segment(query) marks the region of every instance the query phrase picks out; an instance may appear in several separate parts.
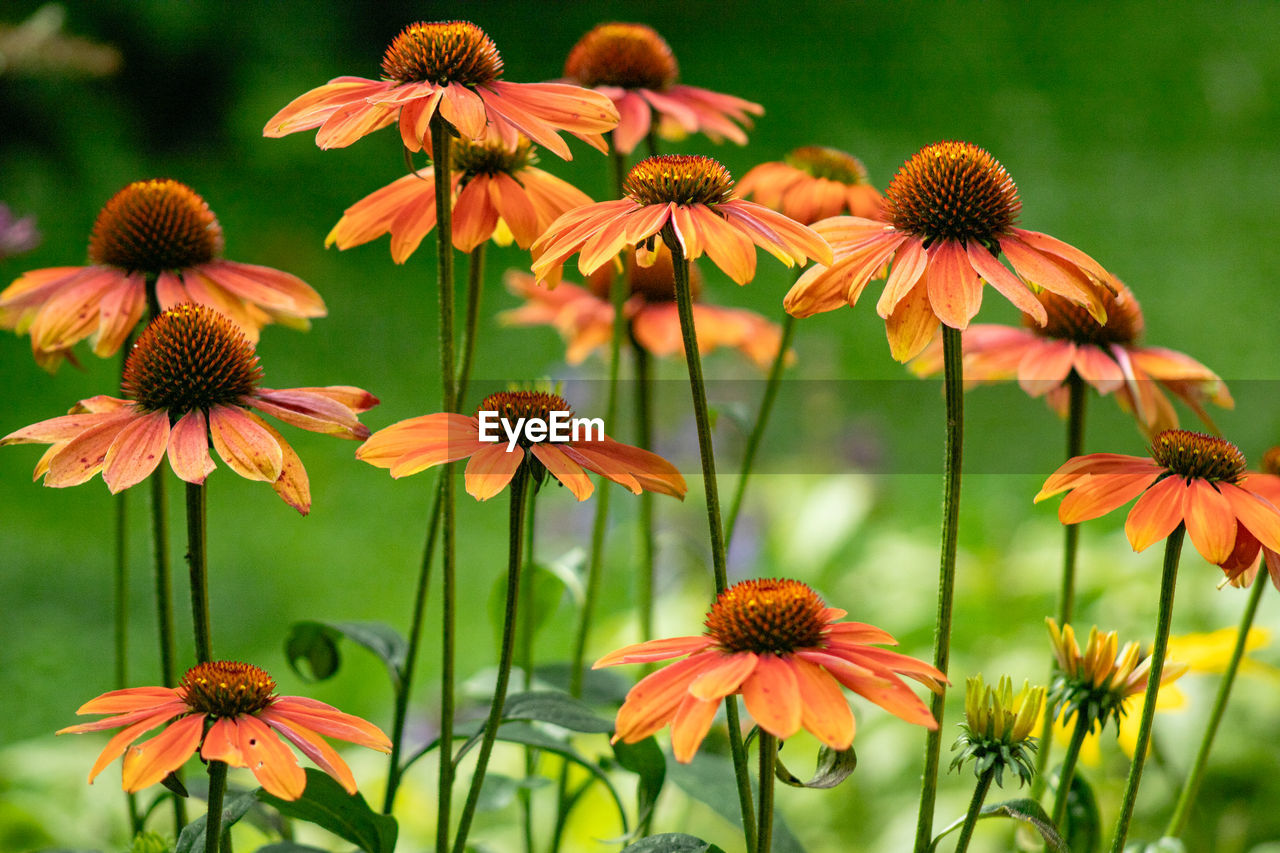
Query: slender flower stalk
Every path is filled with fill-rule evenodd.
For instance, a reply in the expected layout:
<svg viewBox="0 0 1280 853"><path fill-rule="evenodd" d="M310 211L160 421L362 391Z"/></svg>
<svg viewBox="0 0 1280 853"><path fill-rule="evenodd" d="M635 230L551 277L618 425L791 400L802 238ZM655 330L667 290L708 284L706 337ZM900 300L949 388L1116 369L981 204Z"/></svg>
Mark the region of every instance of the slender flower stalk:
<svg viewBox="0 0 1280 853"><path fill-rule="evenodd" d="M213 760L208 762L209 788L207 804L207 817L205 831L205 853L219 853L221 844L223 803L226 786L228 767L224 761Z"/></svg>
<svg viewBox="0 0 1280 853"><path fill-rule="evenodd" d="M1091 722L1087 715L1078 713L1070 741L1058 774L1057 788L1050 818L1056 828L1063 829L1070 792L1074 779L1075 771L1081 748L1091 728ZM1051 728L1053 716L1046 713L1045 717Z"/></svg>
<svg viewBox="0 0 1280 853"><path fill-rule="evenodd" d="M206 520L207 516L205 484L186 483L187 540L188 544L187 556L190 578L190 593L192 609L196 663L206 663L212 660L211 622L208 595L207 552Z"/></svg>
<svg viewBox="0 0 1280 853"><path fill-rule="evenodd" d="M775 772L778 748L778 740L774 735L762 729L758 737L759 762L758 777L759 795L758 806L757 853L770 853L772 847L774 804Z"/></svg>
<svg viewBox="0 0 1280 853"><path fill-rule="evenodd" d="M995 771L994 767L982 772L976 784L954 849L955 853L966 853L984 802L994 777Z"/></svg>

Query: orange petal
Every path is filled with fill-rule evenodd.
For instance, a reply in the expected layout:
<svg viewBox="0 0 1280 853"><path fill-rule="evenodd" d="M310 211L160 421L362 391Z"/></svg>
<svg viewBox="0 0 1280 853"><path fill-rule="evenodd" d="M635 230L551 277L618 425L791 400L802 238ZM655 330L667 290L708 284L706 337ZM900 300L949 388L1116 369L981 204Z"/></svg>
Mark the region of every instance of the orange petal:
<svg viewBox="0 0 1280 853"><path fill-rule="evenodd" d="M216 720L207 732L200 750L201 757L208 761L221 761L235 767L245 767L246 763L239 746L239 729L236 718L224 717Z"/></svg>
<svg viewBox="0 0 1280 853"><path fill-rule="evenodd" d="M1059 386L1068 378L1076 359L1077 346L1074 342L1066 340L1045 340L1041 346L1028 350L1017 367L1018 384L1027 394L1033 397L1041 396Z"/></svg>
<svg viewBox="0 0 1280 853"><path fill-rule="evenodd" d="M823 743L835 750L847 749L852 745L855 729L853 714L841 691L838 683L831 675L815 664L798 657L791 662L791 669L795 676L801 704L801 725Z"/></svg>
<svg viewBox="0 0 1280 853"><path fill-rule="evenodd" d="M153 686L120 689L104 693L85 703L75 712L79 715L86 714L113 714L148 709L155 709L175 701L181 701L173 688Z"/></svg>
<svg viewBox="0 0 1280 853"><path fill-rule="evenodd" d="M66 487L84 483L101 470L109 448L121 431L137 418L139 414L131 407L122 410L115 416L85 430L64 445L49 461L49 467L44 482L47 487Z"/></svg>
<svg viewBox="0 0 1280 853"><path fill-rule="evenodd" d="M103 465L103 479L113 494L138 483L150 476L165 455L170 433L169 413L162 410L137 417L129 422L118 434L105 455Z"/></svg>
<svg viewBox="0 0 1280 853"><path fill-rule="evenodd" d="M672 721L672 750L675 759L683 764L691 762L697 750L709 731L720 705L719 701L703 701L691 695L685 695L678 708Z"/></svg>
<svg viewBox="0 0 1280 853"><path fill-rule="evenodd" d="M119 732L111 738L96 760L88 776L88 781L91 785L98 774L119 756L142 734L167 722L186 710L186 705L179 708L153 713Z"/></svg>
<svg viewBox="0 0 1280 853"><path fill-rule="evenodd" d="M964 329L980 308L982 293L982 280L969 262L963 246L954 240L940 240L929 249L929 260L926 274L930 308L938 319L952 328Z"/></svg>
<svg viewBox="0 0 1280 853"><path fill-rule="evenodd" d="M199 745L203 731L205 714L193 714L176 721L156 737L128 749L123 760L122 775L124 789L129 792L136 792L158 782L171 772L182 766Z"/></svg>
<svg viewBox="0 0 1280 853"><path fill-rule="evenodd" d="M1073 457L1061 466L1046 480L1045 484L1033 500L1037 503L1046 498L1071 488L1092 474L1126 474L1148 472L1161 473L1164 469L1151 458L1109 453L1097 453Z"/></svg>
<svg viewBox="0 0 1280 853"><path fill-rule="evenodd" d="M116 353L140 320L146 305L145 277L140 273L132 273L126 277L126 284L103 295L99 308L99 322L93 351L97 357L107 357Z"/></svg>
<svg viewBox="0 0 1280 853"><path fill-rule="evenodd" d="M508 453L505 443L494 443L473 454L466 468L464 479L466 491L478 500L486 500L503 491L525 459L525 452L523 448L517 447Z"/></svg>
<svg viewBox="0 0 1280 853"><path fill-rule="evenodd" d="M847 688L906 721L932 729L937 729L937 724L924 703L902 682L890 673L872 671L836 656L814 651L798 651L797 656L807 661L821 666Z"/></svg>
<svg viewBox="0 0 1280 853"><path fill-rule="evenodd" d="M348 793L353 795L358 791L352 772L347 764L329 744L316 733L292 720L280 716L268 708L255 715L287 739L318 766L341 784Z"/></svg>
<svg viewBox="0 0 1280 853"><path fill-rule="evenodd" d="M896 639L890 634L879 627L864 623L854 622L839 622L829 624L826 629L826 633L831 640L853 643L874 643L892 645L897 645Z"/></svg>
<svg viewBox="0 0 1280 853"><path fill-rule="evenodd" d="M889 316L898 303L910 292L925 273L928 265L929 256L920 239L912 238L902 242L885 244L891 248L893 263L880 298L877 303L877 313L882 317ZM867 264L887 262L890 255L882 252L867 257ZM871 270L869 275L874 275L876 270Z"/></svg>
<svg viewBox="0 0 1280 853"><path fill-rule="evenodd" d="M483 135L486 122L485 102L474 91L459 82L443 86L443 93L438 107L441 115L464 136L475 140Z"/></svg>
<svg viewBox="0 0 1280 853"><path fill-rule="evenodd" d="M1095 474L1074 488L1063 500L1059 508L1059 519L1064 524L1073 524L1099 517L1123 505L1141 494L1160 476L1160 471L1131 474Z"/></svg>
<svg viewBox="0 0 1280 853"><path fill-rule="evenodd" d="M500 172L492 176L488 184L488 189L491 203L510 230L518 246L527 249L539 235L539 214L529 193L510 175ZM533 169L526 169L521 172L522 177L526 177L527 173L537 171ZM551 216L557 215L563 211L557 210Z"/></svg>
<svg viewBox="0 0 1280 853"><path fill-rule="evenodd" d="M356 452L356 458L378 467L393 468L392 475L398 476L415 473L428 467L466 457L491 444L477 440L478 430L475 418L453 413L438 413L404 420L373 433ZM419 465L411 470L403 470L409 457L415 457L426 454ZM397 475L393 466L401 466L402 472Z"/></svg>
<svg viewBox="0 0 1280 853"><path fill-rule="evenodd" d="M1078 270L1066 268L1054 259L1043 254L1015 236L1007 235L999 238L999 244L1013 267L1023 279L1070 300L1083 307L1101 324L1106 323L1106 312L1090 281Z"/></svg>
<svg viewBox="0 0 1280 853"><path fill-rule="evenodd" d="M273 491L290 506L297 510L303 516L308 515L311 507L311 498L309 488L309 479L301 460L291 446L275 428L265 422L260 422L261 426L274 438L281 451L281 474L272 484Z"/></svg>
<svg viewBox="0 0 1280 853"><path fill-rule="evenodd" d="M1032 318L1038 325L1043 326L1047 323L1047 314L1045 308L1033 295L1025 283L1010 271L988 250L980 244L972 242L965 247L967 260L974 270L1008 299L1021 311Z"/></svg>
<svg viewBox="0 0 1280 853"><path fill-rule="evenodd" d="M938 320L931 307L927 284L928 274L898 303L886 320L886 332L893 359L904 363L919 354L927 345L937 332Z"/></svg>
<svg viewBox="0 0 1280 853"><path fill-rule="evenodd" d="M738 230L704 206L695 205L691 207L692 216L704 236L704 248L709 258L734 281L741 285L753 280L756 270L756 253L753 243Z"/></svg>
<svg viewBox="0 0 1280 853"><path fill-rule="evenodd" d="M499 218L497 209L492 203L488 187L491 179L486 175L478 175L469 181L456 200L453 212L453 245L462 252L470 252L493 235Z"/></svg>
<svg viewBox="0 0 1280 853"><path fill-rule="evenodd" d="M715 665L721 656L716 653L701 653L676 662L647 676L631 688L616 718L614 741L621 740L626 743L635 743L655 733L669 722L688 693L688 686L706 667Z"/></svg>
<svg viewBox="0 0 1280 853"><path fill-rule="evenodd" d="M1280 551L1280 511L1266 499L1236 485L1226 482L1217 484L1219 491L1229 502L1238 521L1242 524L1269 550Z"/></svg>
<svg viewBox="0 0 1280 853"><path fill-rule="evenodd" d="M736 692L742 683L756 668L759 658L754 652L738 652L722 656L722 660L706 670L689 684L689 693L700 700L717 701L730 694Z"/></svg>
<svg viewBox="0 0 1280 853"><path fill-rule="evenodd" d="M1202 479L1192 479L1185 492L1182 512L1191 541L1204 558L1215 565L1224 562L1230 555L1235 544L1237 526L1235 514L1229 501L1210 484Z"/></svg>
<svg viewBox="0 0 1280 853"><path fill-rule="evenodd" d="M242 403L271 415L293 426L308 430L355 440L362 440L369 437L368 429L360 423L351 409L327 395L300 388L279 390L259 389L252 394L241 398Z"/></svg>
<svg viewBox="0 0 1280 853"><path fill-rule="evenodd" d="M232 470L249 480L260 480L272 483L278 479L282 470L283 456L279 443L255 416L234 405L218 405L211 408L208 415L210 433L213 444L220 456Z"/></svg>
<svg viewBox="0 0 1280 853"><path fill-rule="evenodd" d="M642 663L668 659L694 653L709 647L713 642L705 636L692 636L660 639L629 645L614 651L602 657L593 664L593 669L622 664L635 663Z"/></svg>
<svg viewBox="0 0 1280 853"><path fill-rule="evenodd" d="M754 671L741 685L741 690L747 710L761 728L780 738L786 738L794 735L801 725L801 702L796 678L789 661L772 654L759 655Z"/></svg>
<svg viewBox="0 0 1280 853"><path fill-rule="evenodd" d="M1169 476L1150 487L1137 501L1126 519L1125 532L1134 550L1141 551L1153 544L1168 537L1179 524L1183 522L1185 481L1176 476Z"/></svg>
<svg viewBox="0 0 1280 853"><path fill-rule="evenodd" d="M568 457L558 446L551 444L535 444L530 447L533 454L559 482L568 487L578 501L586 500L593 492L594 486L589 478L579 465Z"/></svg>
<svg viewBox="0 0 1280 853"><path fill-rule="evenodd" d="M253 716L243 715L237 718L240 751L247 767L266 791L285 800L295 800L303 794L306 781L305 774L291 751L268 726Z"/></svg>
<svg viewBox="0 0 1280 853"><path fill-rule="evenodd" d="M379 727L357 716L342 712L325 703L303 697L283 696L276 699L268 708L275 719L288 720L327 737L344 740L385 753L391 752L391 741Z"/></svg>
<svg viewBox="0 0 1280 853"><path fill-rule="evenodd" d="M212 472L216 466L209 453L209 443L206 418L202 410L196 409L181 417L171 429L168 444L168 458L175 473L184 481L195 484L203 483L208 474Z"/></svg>

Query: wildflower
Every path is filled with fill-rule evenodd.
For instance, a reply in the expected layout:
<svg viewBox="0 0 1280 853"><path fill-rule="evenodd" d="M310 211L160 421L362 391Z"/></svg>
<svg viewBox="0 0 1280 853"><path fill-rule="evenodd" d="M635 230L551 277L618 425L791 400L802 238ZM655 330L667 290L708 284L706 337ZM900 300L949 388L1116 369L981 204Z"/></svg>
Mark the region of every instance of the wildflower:
<svg viewBox="0 0 1280 853"><path fill-rule="evenodd" d="M468 253L490 238L505 246L513 240L524 249L555 219L569 209L592 203L590 197L568 183L533 166L537 161L533 146L523 140L511 151L498 139L475 142L462 139L453 150L451 188L454 197L452 242L455 248ZM402 264L436 225L434 168L428 167L405 176L380 189L348 208L326 238L326 243L344 250L390 233L392 260Z"/></svg>
<svg viewBox="0 0 1280 853"><path fill-rule="evenodd" d="M637 742L671 724L673 752L678 761L689 763L709 730L722 698L741 692L748 712L762 729L780 738L790 737L803 728L834 750L849 749L854 737L854 716L839 689L842 685L909 722L936 730L937 724L922 701L898 677L901 673L939 691L947 678L927 663L871 644L897 644L892 635L869 624L840 622L847 611L828 607L806 584L785 578L741 581L719 595L708 613L704 635L654 640L618 649L597 661L593 668L687 657L646 677L631 689L617 717L614 741Z"/></svg>
<svg viewBox="0 0 1280 853"><path fill-rule="evenodd" d="M307 777L284 742L291 743L353 795L357 788L350 768L322 736L353 742L385 753L391 751L390 739L375 725L314 699L275 695L275 682L262 668L238 662L214 661L196 665L186 672L175 689L161 686L128 688L105 693L79 707L77 714L111 714L106 718L65 728L56 734L91 732L123 727L100 754L89 775L89 783L110 763L123 753L122 776L125 791L136 792L158 782L184 764L197 751L202 759L250 769L266 791L284 800L295 800L303 794ZM135 745L144 732L169 723L161 734Z"/></svg>
<svg viewBox="0 0 1280 853"><path fill-rule="evenodd" d="M657 133L667 139L679 139L690 133L703 132L715 142L727 138L742 146L748 140L739 125L751 126L750 114L761 115L764 111L760 105L740 98L678 83L678 66L670 47L652 28L641 24L615 22L598 25L581 38L571 50L564 69L565 78L607 96L617 109L620 119L612 137L615 150L622 154L630 154L651 131L655 114L658 120Z"/></svg>
<svg viewBox="0 0 1280 853"><path fill-rule="evenodd" d="M1100 323L1107 319L1100 292L1113 286L1111 275L1085 253L1050 236L1014 226L1021 206L1016 186L1002 165L983 149L969 143L949 141L931 145L916 153L899 169L885 194L884 220L856 217L836 217L815 225L815 230L833 245L835 262L806 272L787 295L783 304L793 316L804 317L856 303L867 284L890 267L877 311L884 319L893 358L904 362L919 354L933 337L939 323L964 330L981 305L984 279L1042 326L1048 321L1044 307L1031 295L1034 288L1046 289L1086 308ZM1002 251L1012 265L1013 273L997 259Z"/></svg>
<svg viewBox="0 0 1280 853"><path fill-rule="evenodd" d="M533 270L538 281L558 282L563 263L572 255L581 251L578 268L588 276L628 246L646 248L640 262L648 262L656 236L661 234L664 242L677 241L685 258L691 261L705 254L737 283L744 284L754 277L756 262L753 244L760 246L788 265L805 264L810 257L821 262L830 260L830 248L811 230L759 204L734 198L732 176L721 164L705 156L670 155L646 158L632 167L624 181L625 198L581 207L560 216L532 246Z"/></svg>
<svg viewBox="0 0 1280 853"><path fill-rule="evenodd" d="M883 195L870 183L866 168L858 158L837 149L817 146L805 146L792 151L780 162L766 162L750 169L738 183L738 192L743 197L749 197L803 224L810 225L820 220L839 215L849 215L873 219L882 216Z"/></svg>
<svg viewBox="0 0 1280 853"><path fill-rule="evenodd" d="M539 391L511 391L492 394L484 399L473 416L442 412L405 420L376 432L357 450L356 457L376 467L387 468L394 479L411 475L436 465L469 458L464 477L466 491L479 500L487 500L503 490L523 464L530 466L530 475L540 483L549 472L581 501L590 496L594 487L585 471L593 471L639 494L643 489L683 499L688 486L675 467L654 453L616 442L589 424L574 423L573 412L561 396ZM543 433L539 439L525 426L542 423ZM558 421L568 436L558 437L555 426Z"/></svg>
<svg viewBox="0 0 1280 853"><path fill-rule="evenodd" d="M1068 377L1073 372L1103 395L1114 392L1122 409L1133 414L1147 436L1178 426L1178 417L1162 387L1187 404L1210 428L1214 426L1203 405L1206 400L1229 409L1235 404L1224 382L1204 365L1184 354L1168 349L1138 345L1145 324L1139 304L1127 287L1117 280L1115 294L1103 291L1099 293L1108 319L1101 325L1089 313L1070 301L1046 290L1034 295L1047 312L1048 323L1041 328L1027 315L1023 314L1023 329L986 323L968 327L963 339L965 382L992 382L1016 378L1023 390L1033 397L1042 396L1059 415L1066 415L1069 395ZM912 370L923 377L942 371L942 351L936 340L911 365Z"/></svg>
<svg viewBox="0 0 1280 853"><path fill-rule="evenodd" d="M582 362L590 352L605 346L613 336L614 311L609 294L614 269L604 265L588 277L585 287L563 283L552 289L538 286L531 275L514 271L507 273L507 288L526 303L501 315L502 322L515 325L551 325L567 342L566 360L570 365ZM654 263L647 267L637 263L634 253L630 253L624 271L631 295L624 308L632 337L648 352L659 357L683 354L684 349L674 291L675 285L671 254L665 245L659 245ZM694 323L700 352L707 353L724 346L738 349L762 369L769 368L781 344L781 331L776 324L749 310L713 305L701 300L701 274L691 264L690 271Z"/></svg>
<svg viewBox="0 0 1280 853"><path fill-rule="evenodd" d="M982 676L978 675L966 681L964 733L957 739L953 749L963 747L962 752L952 761L951 768L956 769L969 759L975 760L974 771L978 778L993 770L996 783L1002 786L1002 774L1005 769L1011 769L1017 777L1020 786L1030 781L1035 772L1030 754L1036 750L1036 738L1029 737L1042 713L1045 694L1045 687L1031 687L1027 682L1015 697L1011 681L1007 676L1002 676L995 688L985 685Z"/></svg>
<svg viewBox="0 0 1280 853"><path fill-rule="evenodd" d="M319 127L315 142L323 149L346 146L374 131L398 122L403 145L414 152L430 147L429 124L436 112L462 136L473 140L495 134L511 151L517 148L521 134L567 160L572 156L559 131L567 131L604 152L608 151L601 134L617 125L619 115L607 97L576 86L554 83L513 83L500 80L504 63L494 42L477 25L463 21L412 23L396 37L383 56L381 81L344 75L296 98L268 121L263 136L275 137Z"/></svg>
<svg viewBox="0 0 1280 853"><path fill-rule="evenodd" d="M261 327L271 322L306 328L308 318L325 315L325 305L317 293L299 278L276 269L224 260L222 228L204 200L189 188L171 179L134 182L111 197L95 221L89 244L90 266L47 268L26 273L0 293L0 327L30 333L34 358L44 369L55 370L75 343L90 337L95 355L105 358L117 352L141 318L152 287L161 311L186 302L208 305L233 319L253 342Z"/></svg>
<svg viewBox="0 0 1280 853"><path fill-rule="evenodd" d="M309 480L298 456L280 434L250 409L257 410L304 429L359 440L370 434L356 415L377 405L377 399L362 389L344 386L274 390L259 387L262 370L250 343L231 320L206 307L184 304L164 312L144 330L125 364L122 385L124 399L101 396L82 401L70 414L33 424L1 438L0 445L34 443L52 445L34 471L50 488L82 484L99 472L113 494L145 480L167 455L173 471L186 482L200 484L216 467L209 453L209 439L226 465L246 479L268 481L285 502L305 515L310 509Z"/></svg>
<svg viewBox="0 0 1280 853"><path fill-rule="evenodd" d="M1236 546L1238 533L1250 535L1272 550L1280 550L1280 510L1256 487L1255 478L1247 473L1245 457L1233 444L1221 438L1184 430L1165 430L1154 437L1149 458L1107 453L1091 454L1070 459L1047 479L1035 502L1069 490L1058 510L1063 524L1073 524L1102 516L1141 495L1127 517L1125 528L1131 546L1138 552L1170 535L1182 523L1196 548L1212 564L1226 563Z"/></svg>

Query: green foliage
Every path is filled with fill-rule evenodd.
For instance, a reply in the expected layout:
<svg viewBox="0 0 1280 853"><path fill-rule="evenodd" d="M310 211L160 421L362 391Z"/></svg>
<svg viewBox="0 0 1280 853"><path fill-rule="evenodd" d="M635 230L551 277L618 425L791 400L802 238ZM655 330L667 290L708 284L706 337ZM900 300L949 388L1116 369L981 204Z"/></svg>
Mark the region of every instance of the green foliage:
<svg viewBox="0 0 1280 853"><path fill-rule="evenodd" d="M283 800L262 790L257 793L258 799L274 807L283 816L312 823L355 845L366 853L393 853L399 829L394 817L375 813L360 794L349 795L340 784L323 772L308 767L306 787L302 797L294 801Z"/></svg>

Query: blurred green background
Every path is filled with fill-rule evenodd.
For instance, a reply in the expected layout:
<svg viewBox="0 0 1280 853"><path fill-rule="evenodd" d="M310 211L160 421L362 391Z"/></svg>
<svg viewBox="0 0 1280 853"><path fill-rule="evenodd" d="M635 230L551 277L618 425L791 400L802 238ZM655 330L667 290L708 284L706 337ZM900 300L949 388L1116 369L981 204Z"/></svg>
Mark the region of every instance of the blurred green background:
<svg viewBox="0 0 1280 853"><path fill-rule="evenodd" d="M375 429L438 407L433 241L401 267L391 263L385 240L343 252L323 249L323 238L345 207L404 172L397 135L386 130L343 150L319 151L309 132L271 141L260 136L267 118L298 94L342 74L376 77L383 48L407 22L466 16L494 37L513 82L555 78L576 38L601 20L643 20L664 34L679 60L683 82L750 98L767 108L744 148L693 137L664 151L712 154L738 175L799 145L831 145L858 155L882 189L902 161L928 142L962 138L990 149L1020 186L1023 227L1048 232L1090 253L1129 284L1145 308L1148 342L1185 350L1229 381L1239 406L1214 417L1253 461L1280 439L1275 284L1280 257L1275 213L1280 209L1280 5L1272 3L860 3L838 2L349 3L316 1L257 4L142 1L67 4L64 31L116 47L122 64L110 77L0 72L0 201L37 220L44 242L32 253L0 261L0 286L29 269L81 263L98 208L130 180L172 176L200 192L222 222L228 259L288 269L320 290L330 310L306 335L270 326L259 348L268 386L359 384L384 400L363 419ZM735 573L799 576L840 606L899 635L905 651L928 658L934 608L942 427L940 385L914 381L889 357L873 288L862 304L802 322L797 355L733 557ZM122 845L114 767L90 790L81 777L102 739L52 739L81 702L110 687L112 501L101 481L54 491L30 483L38 448L0 450L0 848L55 845L114 850ZM336 680L307 686L287 668L280 645L295 619L375 619L406 627L431 479L395 480L352 459L354 444L284 428L311 473L314 511L303 520L265 488L220 471L210 478L210 553L215 652L265 665L288 693L302 691L389 725L388 693L380 665L352 645ZM1009 387L970 393L953 681L976 672L1042 680L1049 656L1042 620L1054 607L1060 534L1052 505L1030 505L1039 482L1062 460L1063 426L1044 406ZM829 792L781 791L780 808L809 849L902 850L912 831L921 734L855 698L861 766L849 784ZM1280 815L1262 805L1279 795L1276 681L1243 681L1198 810L1192 850L1245 851L1280 837ZM527 252L492 248L473 395L539 376L570 380L580 414L601 407L599 360L568 370L553 332L500 327L493 314L515 303L499 284L502 269L528 266ZM1084 528L1082 618L1140 639L1152 631L1159 553L1130 553L1119 513ZM63 412L79 398L118 391L118 363L91 359L48 377L31 362L27 338L0 334L0 434ZM488 602L501 571L505 506L461 502L461 673L471 676L496 658ZM659 504L663 634L695 632L710 588L701 495ZM1161 758L1145 780L1136 836L1162 826L1215 682L1188 676L1192 707L1158 736ZM156 682L145 490L131 491L131 667L135 683ZM731 475L761 383L748 364L731 352L709 358L723 469ZM596 654L635 638L628 571L634 502L620 494ZM1215 591L1218 572L1186 554L1174 633L1233 625L1244 599L1238 590ZM663 364L659 448L687 472L698 470L681 364ZM707 298L777 315L792 273L763 255L757 280L741 289L706 264ZM554 489L540 503L539 552L549 560L586 542L592 510ZM1109 400L1092 404L1087 449L1142 453L1142 439ZM540 166L606 198L606 160L576 141L572 163L545 153ZM665 829L688 827L732 849L732 829L705 809L668 800ZM171 488L178 635L188 655L180 489ZM429 627L414 709L425 732L432 724L436 643ZM937 825L963 812L972 778L944 777ZM537 641L541 660L566 656L568 603ZM1087 769L1111 809L1125 759L1111 744L1105 769ZM989 290L981 320L1015 322L1014 311ZM0 22L12 26L37 11L39 3L10 0ZM477 832L498 837L511 815L497 812ZM1002 850L1008 836L990 828L974 842ZM1275 601L1264 600L1258 624L1277 625ZM422 767L417 781L428 797L433 776ZM631 438L625 420L609 433ZM381 780L376 761L362 778Z"/></svg>

